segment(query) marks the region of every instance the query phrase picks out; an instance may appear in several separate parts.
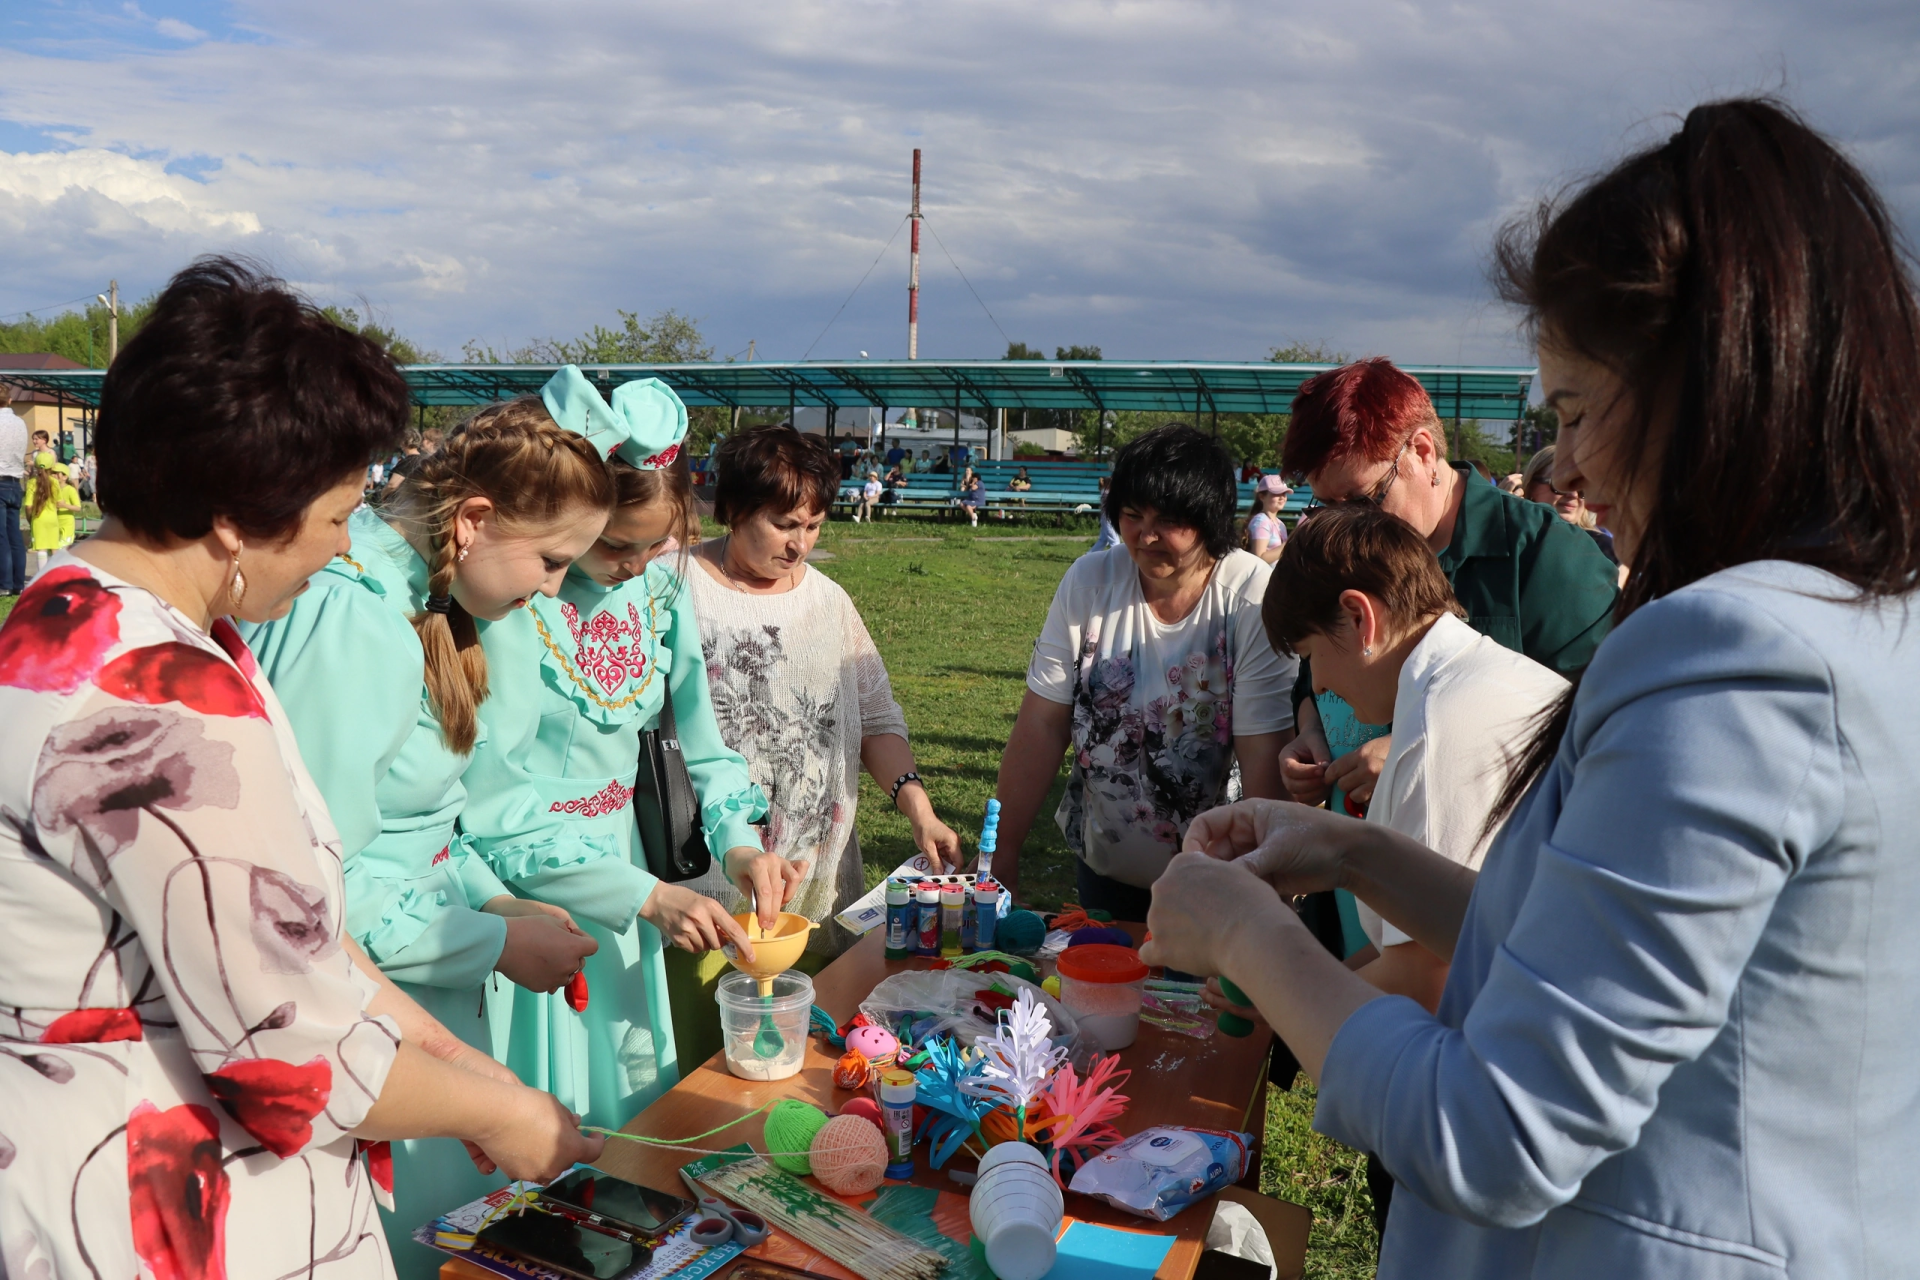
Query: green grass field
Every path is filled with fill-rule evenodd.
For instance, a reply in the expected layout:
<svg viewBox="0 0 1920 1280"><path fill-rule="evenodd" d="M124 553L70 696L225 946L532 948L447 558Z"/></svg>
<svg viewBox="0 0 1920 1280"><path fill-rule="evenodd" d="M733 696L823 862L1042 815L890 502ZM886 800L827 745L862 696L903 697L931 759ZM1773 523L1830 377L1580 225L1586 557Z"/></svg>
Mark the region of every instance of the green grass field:
<svg viewBox="0 0 1920 1280"><path fill-rule="evenodd" d="M986 799L992 794L1002 749L1023 695L1026 665L1055 588L1068 565L1093 541L1093 523L1078 531L1028 525L973 530L930 522L905 520L871 526L829 523L819 546L834 557L815 565L849 591L881 650L909 726L918 762L939 813L973 851ZM1354 1280L1373 1275L1376 1245L1362 1155L1310 1131L1314 1091L1303 1078L1293 1091L1270 1090L1262 1191L1304 1205L1315 1214L1306 1275L1327 1280ZM1022 897L1050 907L1073 896L1071 856L1050 817L1066 775L1064 768L1022 854ZM862 783L858 824L869 885L876 882L911 852L908 827L869 778Z"/></svg>

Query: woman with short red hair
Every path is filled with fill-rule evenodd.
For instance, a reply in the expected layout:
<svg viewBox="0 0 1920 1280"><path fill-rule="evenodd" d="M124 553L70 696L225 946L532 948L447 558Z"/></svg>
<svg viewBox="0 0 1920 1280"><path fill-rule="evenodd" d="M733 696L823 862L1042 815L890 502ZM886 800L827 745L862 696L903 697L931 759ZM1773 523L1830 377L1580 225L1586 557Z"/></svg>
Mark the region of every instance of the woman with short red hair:
<svg viewBox="0 0 1920 1280"><path fill-rule="evenodd" d="M1474 629L1568 677L1582 669L1609 628L1617 591L1614 567L1587 538L1552 512L1479 482L1466 464L1449 464L1444 433L1424 386L1386 359L1375 357L1320 374L1301 384L1280 460L1282 474L1307 478L1317 506L1349 501L1370 503L1402 519L1428 540ZM1282 753L1283 779L1292 798L1317 805L1336 786L1358 805L1368 801L1392 743L1379 737L1337 760L1331 760L1327 735L1315 705L1310 664L1303 663L1294 691L1299 735Z"/></svg>

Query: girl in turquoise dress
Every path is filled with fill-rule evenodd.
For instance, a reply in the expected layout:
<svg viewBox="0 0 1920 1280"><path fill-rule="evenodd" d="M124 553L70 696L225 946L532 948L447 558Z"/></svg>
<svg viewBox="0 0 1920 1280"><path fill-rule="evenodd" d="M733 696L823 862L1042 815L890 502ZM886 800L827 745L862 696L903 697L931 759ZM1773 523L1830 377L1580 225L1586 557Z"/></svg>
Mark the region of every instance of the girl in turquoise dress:
<svg viewBox="0 0 1920 1280"><path fill-rule="evenodd" d="M767 810L742 758L724 744L713 716L690 590L656 555L673 538L685 547L695 533L690 482L680 449L688 421L679 397L654 378L626 383L605 400L576 367L566 366L544 388L540 402L558 424L587 438L610 459L619 491L618 505L602 536L574 565L554 597L538 596L480 632L495 686L480 715L488 733L466 776L471 793L461 824L496 873L515 891L568 910L600 947L583 965L589 1003L577 1013L563 995L512 987L491 992L495 1054L525 1082L550 1091L593 1124L618 1128L679 1079L662 955L663 939L691 951L712 950L728 940L752 950L738 925L715 900L650 875L631 806L642 732L657 726L670 689L681 751L699 799L707 845L744 889L752 884L768 924L800 879L800 868L764 851L754 825ZM581 839L562 848L534 848L517 837L521 817L507 799L529 791ZM612 852L613 857L587 858L584 846Z"/></svg>
<svg viewBox="0 0 1920 1280"><path fill-rule="evenodd" d="M516 412L511 404L481 411L460 428L411 476L379 515L363 508L350 518L351 550L314 577L285 618L248 629L247 640L290 718L303 759L326 800L342 841L347 927L379 967L461 1039L490 1051L482 987L495 972L540 991L561 986L596 946L559 907L520 899L510 892L456 825L473 792L462 776L489 729L476 715L490 683L476 623L518 610L531 595L556 592L569 564L599 537L614 499L612 476L600 456L580 438L557 429L545 413ZM431 1277L439 1257L409 1239L413 1228L498 1184L449 1140L426 1139L394 1143L394 1210L384 1221L400 1276ZM498 832L491 855L502 860L597 856L528 789L487 796Z"/></svg>

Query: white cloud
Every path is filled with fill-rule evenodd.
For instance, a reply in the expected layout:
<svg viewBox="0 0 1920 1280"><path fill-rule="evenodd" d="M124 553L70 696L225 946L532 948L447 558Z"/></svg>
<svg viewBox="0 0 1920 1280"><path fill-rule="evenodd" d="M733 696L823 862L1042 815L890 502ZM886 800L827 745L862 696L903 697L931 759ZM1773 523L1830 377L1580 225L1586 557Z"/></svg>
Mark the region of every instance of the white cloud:
<svg viewBox="0 0 1920 1280"><path fill-rule="evenodd" d="M212 237L248 237L261 232L260 220L252 212L219 208L196 184L166 173L163 164L99 149L80 149L71 151L11 154L0 152L0 198L12 197L20 206L50 207L76 194L97 197L102 207L117 210L116 216L165 234Z"/></svg>
<svg viewBox="0 0 1920 1280"><path fill-rule="evenodd" d="M928 219L1013 338L1044 344L1098 342L1113 356L1253 358L1292 336L1417 360L1524 358L1480 278L1491 230L1542 191L1669 127L1658 116L1714 95L1780 86L1866 162L1910 226L1920 208L1919 13L1910 6L1795 6L1768 0L1465 3L1433 8L1374 0L1329 7L1247 0L983 0L939 6L870 0L700 5L601 0L539 5L477 0L458 13L414 0L283 7L254 1L241 15L266 44L204 43L83 63L16 54L0 87L0 114L136 167L62 186L98 234L77 238L56 227L23 281L0 285L0 309L74 292L108 261L149 288L178 266L187 245L253 248L322 297L370 296L405 330L449 352L470 336L505 343L672 304L703 318L717 348L797 358L904 215L910 148L926 148ZM923 355L992 355L1002 341L929 236L923 250ZM904 234L815 356L904 348ZM217 159L202 185L160 172L166 159ZM111 235L119 216L148 231L123 243Z"/></svg>

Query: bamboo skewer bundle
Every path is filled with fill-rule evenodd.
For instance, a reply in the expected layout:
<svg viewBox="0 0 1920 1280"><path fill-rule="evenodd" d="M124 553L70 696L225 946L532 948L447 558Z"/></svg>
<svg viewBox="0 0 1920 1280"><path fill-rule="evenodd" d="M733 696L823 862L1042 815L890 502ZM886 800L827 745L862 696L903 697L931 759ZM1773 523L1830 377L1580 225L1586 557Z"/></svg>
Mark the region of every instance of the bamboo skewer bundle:
<svg viewBox="0 0 1920 1280"><path fill-rule="evenodd" d="M766 1218L771 1224L868 1280L937 1280L948 1263L946 1257L887 1227L864 1212L821 1193L757 1155L697 1173L698 1181L717 1194Z"/></svg>

